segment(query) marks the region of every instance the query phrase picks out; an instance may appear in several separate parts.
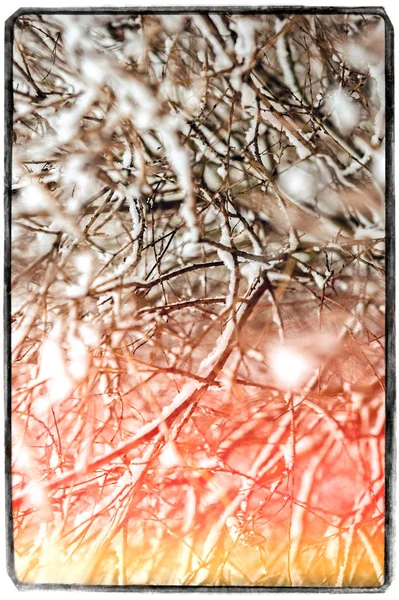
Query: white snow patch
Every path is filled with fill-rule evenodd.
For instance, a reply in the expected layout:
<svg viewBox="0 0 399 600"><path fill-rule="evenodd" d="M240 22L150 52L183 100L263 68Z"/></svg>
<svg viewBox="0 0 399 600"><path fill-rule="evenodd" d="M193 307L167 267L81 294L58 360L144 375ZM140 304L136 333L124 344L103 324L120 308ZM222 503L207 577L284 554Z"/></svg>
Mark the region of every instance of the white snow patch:
<svg viewBox="0 0 399 600"><path fill-rule="evenodd" d="M278 36L275 44L277 57L282 71L284 80L287 86L295 95L298 99L302 99L302 94L297 85L294 70L294 65L291 63L290 56L287 44L288 43L284 35L280 34ZM276 33L280 32L287 22L287 19L280 20L276 18L275 29Z"/></svg>
<svg viewBox="0 0 399 600"><path fill-rule="evenodd" d="M244 69L249 66L254 56L256 49L256 41L255 37L259 26L257 19L245 16L236 16L231 23L231 28L236 32L237 36L235 47L235 53L238 60Z"/></svg>
<svg viewBox="0 0 399 600"><path fill-rule="evenodd" d="M378 145L379 139L383 137L384 133L385 119L385 67L383 62L378 63L380 64L374 65L370 64L369 67L370 74L374 79L376 86L376 91L379 101L379 108L376 114L374 123L375 129L374 134L371 141L373 145Z"/></svg>
<svg viewBox="0 0 399 600"><path fill-rule="evenodd" d="M218 175L224 180L227 174L227 170L225 165L223 163L217 170Z"/></svg>
<svg viewBox="0 0 399 600"><path fill-rule="evenodd" d="M294 463L295 448L294 447L294 438L292 433L290 433L289 439L285 445L284 450L284 459L285 465L287 470L292 470Z"/></svg>
<svg viewBox="0 0 399 600"><path fill-rule="evenodd" d="M360 119L360 111L358 106L342 87L338 87L329 94L326 104L329 111L331 111L331 118L334 124L343 135L349 135L358 124Z"/></svg>
<svg viewBox="0 0 399 600"><path fill-rule="evenodd" d="M313 198L316 192L316 181L314 175L303 165L294 166L283 171L279 176L279 185L281 185L281 189L290 197L298 201L302 200L303 201Z"/></svg>

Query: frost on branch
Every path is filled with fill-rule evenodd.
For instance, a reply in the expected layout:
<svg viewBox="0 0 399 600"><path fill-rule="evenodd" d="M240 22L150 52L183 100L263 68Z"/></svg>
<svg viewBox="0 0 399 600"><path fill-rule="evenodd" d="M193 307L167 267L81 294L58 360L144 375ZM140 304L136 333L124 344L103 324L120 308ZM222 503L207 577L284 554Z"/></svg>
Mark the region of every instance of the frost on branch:
<svg viewBox="0 0 399 600"><path fill-rule="evenodd" d="M385 128L384 21L373 15L217 14L22 15L15 20L12 203L13 480L16 573L20 581L101 584L380 586L384 577L384 526Z"/></svg>

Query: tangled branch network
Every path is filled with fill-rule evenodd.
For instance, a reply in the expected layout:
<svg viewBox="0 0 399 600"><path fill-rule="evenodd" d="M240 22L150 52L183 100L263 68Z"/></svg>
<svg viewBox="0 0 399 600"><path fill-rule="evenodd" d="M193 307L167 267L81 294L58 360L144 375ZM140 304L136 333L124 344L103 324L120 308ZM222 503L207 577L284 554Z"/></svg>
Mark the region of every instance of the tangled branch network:
<svg viewBox="0 0 399 600"><path fill-rule="evenodd" d="M13 524L16 575L20 581L41 583L300 586L380 586L384 579L384 505L385 147L385 109L384 20L375 15L157 14L23 14L14 21L12 256L13 397L12 414Z"/></svg>

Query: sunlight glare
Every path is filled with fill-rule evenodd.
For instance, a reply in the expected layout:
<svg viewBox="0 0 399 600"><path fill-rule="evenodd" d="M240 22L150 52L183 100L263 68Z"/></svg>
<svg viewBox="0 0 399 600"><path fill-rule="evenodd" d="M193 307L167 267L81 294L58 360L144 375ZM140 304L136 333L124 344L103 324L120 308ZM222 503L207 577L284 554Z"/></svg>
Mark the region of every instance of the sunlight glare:
<svg viewBox="0 0 399 600"><path fill-rule="evenodd" d="M304 382L311 369L311 365L309 360L302 356L296 350L285 348L277 348L273 354L272 359L272 367L276 377L283 386L287 388L295 387Z"/></svg>

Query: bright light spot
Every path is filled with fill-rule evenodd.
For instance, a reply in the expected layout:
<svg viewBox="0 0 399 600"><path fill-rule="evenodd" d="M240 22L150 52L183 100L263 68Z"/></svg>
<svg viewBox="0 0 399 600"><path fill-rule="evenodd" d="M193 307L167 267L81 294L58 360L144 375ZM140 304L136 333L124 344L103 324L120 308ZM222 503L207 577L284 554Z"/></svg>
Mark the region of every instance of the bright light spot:
<svg viewBox="0 0 399 600"><path fill-rule="evenodd" d="M174 444L169 442L165 447L159 457L161 463L163 467L167 468L171 468L183 465L182 464L182 460Z"/></svg>
<svg viewBox="0 0 399 600"><path fill-rule="evenodd" d="M295 351L287 348L278 348L273 352L272 359L272 367L277 378L282 385L287 388L295 387L304 382L304 381L309 374L311 369L311 364L308 360Z"/></svg>

